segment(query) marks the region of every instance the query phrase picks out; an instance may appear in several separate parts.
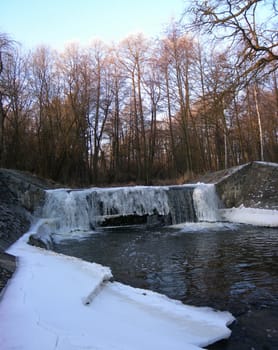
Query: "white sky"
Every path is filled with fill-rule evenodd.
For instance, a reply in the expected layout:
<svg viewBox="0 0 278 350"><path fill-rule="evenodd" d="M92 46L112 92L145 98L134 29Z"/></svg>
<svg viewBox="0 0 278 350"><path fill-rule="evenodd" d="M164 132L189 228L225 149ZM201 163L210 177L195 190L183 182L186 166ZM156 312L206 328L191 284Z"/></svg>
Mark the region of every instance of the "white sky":
<svg viewBox="0 0 278 350"><path fill-rule="evenodd" d="M109 43L113 41L117 42L132 34L139 32L151 37L155 37L160 35L166 25L173 19L179 19L184 7L185 0L8 0L2 1L1 9L0 32L9 34L13 39L22 43L24 47L31 48L43 44L59 49L63 48L66 43L73 41L77 41L83 44L87 44L93 39L97 38Z"/></svg>

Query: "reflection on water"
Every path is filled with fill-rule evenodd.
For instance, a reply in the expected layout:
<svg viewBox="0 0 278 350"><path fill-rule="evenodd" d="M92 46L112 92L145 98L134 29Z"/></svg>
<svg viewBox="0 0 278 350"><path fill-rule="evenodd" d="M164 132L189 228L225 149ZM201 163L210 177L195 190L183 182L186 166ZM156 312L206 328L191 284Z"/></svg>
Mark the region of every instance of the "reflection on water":
<svg viewBox="0 0 278 350"><path fill-rule="evenodd" d="M115 279L124 283L137 287L150 289L180 300L187 304L211 306L218 309L231 311L236 317L245 317L248 313L257 311L278 309L278 229L258 228L243 225L225 226L221 224L201 226L200 224L193 225L170 228L124 227L102 229L81 241L71 240L65 240L56 245L55 250L61 252L111 267ZM267 348L271 349L272 342L277 342L278 333L268 339ZM218 345L217 349L237 349L230 343ZM245 348L251 349L252 338ZM264 320L268 316L264 312Z"/></svg>

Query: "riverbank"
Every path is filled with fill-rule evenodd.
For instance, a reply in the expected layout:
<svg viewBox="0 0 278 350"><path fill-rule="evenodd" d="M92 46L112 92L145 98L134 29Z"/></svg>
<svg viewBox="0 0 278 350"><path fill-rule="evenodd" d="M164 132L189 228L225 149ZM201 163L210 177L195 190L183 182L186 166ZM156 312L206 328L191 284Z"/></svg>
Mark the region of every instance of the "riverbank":
<svg viewBox="0 0 278 350"><path fill-rule="evenodd" d="M12 276L16 269L16 258L12 255L8 254L4 252L0 252L0 295L1 293L1 292L6 286L9 280Z"/></svg>
<svg viewBox="0 0 278 350"><path fill-rule="evenodd" d="M0 288L4 287L14 271L16 266L16 260L15 256L10 256L3 252L24 233L28 230L32 221L32 216L44 201L45 189L54 187L54 185L26 174L10 170L4 170L0 172L0 213L4 213L0 217L0 249L2 253L0 257ZM229 170L225 171L221 176L213 174L211 175L216 181L211 180L207 182L214 182L223 204L230 209L226 210L236 211L230 207L236 206L239 211L244 205L248 206L249 214L252 207L258 210L277 210L278 206L277 191L278 186L277 165L261 163L256 162ZM234 326L235 331L240 343L240 337L243 337L242 328L238 329ZM18 255L15 251L11 251L13 254ZM39 288L36 293L41 293Z"/></svg>
<svg viewBox="0 0 278 350"><path fill-rule="evenodd" d="M216 190L223 204L224 208L222 212L223 216L223 220L263 225L265 220L267 220L266 225L275 226L277 222L277 218L273 210L278 210L278 164L261 162L253 162L243 165L202 176L198 180L199 182L215 184ZM45 190L62 187L52 181L40 178L29 173L8 169L0 169L0 252L1 256L0 273L0 293L12 275L16 266L15 261L12 268L10 261L16 258L3 253L12 244L25 232L29 230L32 220L32 216L44 201L45 195ZM260 209L268 211L264 213ZM253 207L257 211L252 210Z"/></svg>
<svg viewBox="0 0 278 350"><path fill-rule="evenodd" d="M32 220L32 216L37 208L43 200L44 196L44 190L57 186L54 182L37 177L28 173L9 169L0 169L0 294L12 276L16 268L16 257L6 253L5 251L15 242L21 237L23 233L27 232L30 227Z"/></svg>
<svg viewBox="0 0 278 350"><path fill-rule="evenodd" d="M198 178L198 182L205 183L211 183L215 184L217 193L225 208L240 207L262 209L267 209L278 210L278 163L272 163L255 161L250 163L245 164L205 175Z"/></svg>
<svg viewBox="0 0 278 350"><path fill-rule="evenodd" d="M110 268L100 265L32 246L27 243L31 231L22 237L8 250L19 257L20 263L17 270L16 277L12 279L0 304L0 343L3 350L18 348L25 350L49 349L70 350L85 348L106 350L111 349L153 350L157 349L164 350L172 349L177 350L198 350L221 339L229 337L231 332L227 326L234 320L233 316L228 312L217 311L207 307L199 307L189 306L160 294L147 290L135 288L116 282L108 282L112 276Z"/></svg>

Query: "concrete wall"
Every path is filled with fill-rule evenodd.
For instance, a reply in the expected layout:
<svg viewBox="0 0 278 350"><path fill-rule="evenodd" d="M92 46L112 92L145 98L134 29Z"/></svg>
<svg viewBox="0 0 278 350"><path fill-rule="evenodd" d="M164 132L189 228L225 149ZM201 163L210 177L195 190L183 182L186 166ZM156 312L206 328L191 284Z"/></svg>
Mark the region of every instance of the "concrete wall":
<svg viewBox="0 0 278 350"><path fill-rule="evenodd" d="M31 216L44 200L45 194L45 189L53 187L55 185L50 182L31 175L27 173L8 169L0 169L0 251L6 249L14 242L25 232L28 230L31 222Z"/></svg>
<svg viewBox="0 0 278 350"><path fill-rule="evenodd" d="M216 190L225 207L229 208L232 207L238 207L241 205L248 207L268 209L278 209L278 164L274 163L253 162L237 168L216 181Z"/></svg>

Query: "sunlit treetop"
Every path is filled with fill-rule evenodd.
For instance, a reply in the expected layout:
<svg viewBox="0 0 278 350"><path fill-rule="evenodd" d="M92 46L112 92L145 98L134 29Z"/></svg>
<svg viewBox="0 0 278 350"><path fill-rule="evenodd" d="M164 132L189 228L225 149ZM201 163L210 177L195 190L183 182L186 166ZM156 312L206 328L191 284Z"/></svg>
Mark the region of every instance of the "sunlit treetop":
<svg viewBox="0 0 278 350"><path fill-rule="evenodd" d="M276 0L249 0L245 1L239 0L211 0L205 1L195 0L186 8L183 14L183 19L185 26L202 34L210 35L215 39L219 39L226 44L231 50L236 48L238 57L236 66L240 67L244 64L248 63L250 71L254 72L263 69L267 66L274 70L278 67L278 5Z"/></svg>

